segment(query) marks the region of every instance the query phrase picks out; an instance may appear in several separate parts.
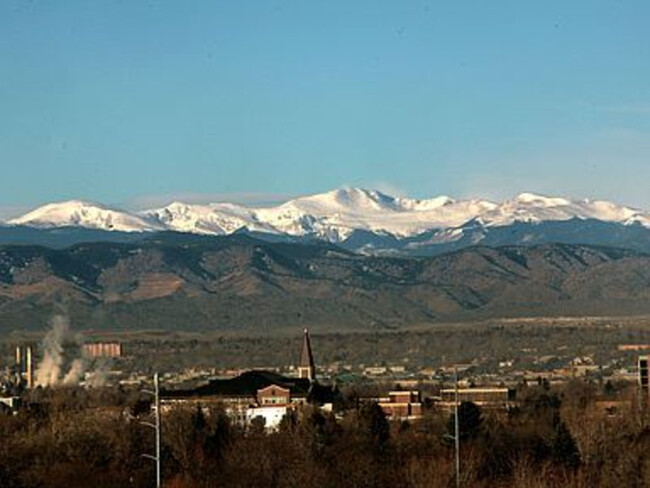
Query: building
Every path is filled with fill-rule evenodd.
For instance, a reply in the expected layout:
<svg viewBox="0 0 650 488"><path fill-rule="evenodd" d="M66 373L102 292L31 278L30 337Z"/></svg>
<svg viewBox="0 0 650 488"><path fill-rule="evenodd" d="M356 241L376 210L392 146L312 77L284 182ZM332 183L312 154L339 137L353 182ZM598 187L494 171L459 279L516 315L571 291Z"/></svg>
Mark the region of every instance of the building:
<svg viewBox="0 0 650 488"><path fill-rule="evenodd" d="M254 370L245 372L233 378L212 380L207 384L191 390L168 390L162 392L162 408L168 409L177 404L190 404L202 407L218 406L223 408L236 421L246 424L256 417L262 417L268 430L276 428L286 413L308 403L318 406L330 405L334 398L334 390L330 387L319 384L315 378L315 366L308 332L305 329L298 370L298 377L287 377L274 372L263 370Z"/></svg>
<svg viewBox="0 0 650 488"><path fill-rule="evenodd" d="M386 375L388 372L388 368L384 366L369 366L364 368L363 373L365 376L372 377Z"/></svg>
<svg viewBox="0 0 650 488"><path fill-rule="evenodd" d="M122 344L115 342L100 342L98 343L87 343L83 345L83 350L86 355L92 358L97 358L104 357L111 358L122 357Z"/></svg>
<svg viewBox="0 0 650 488"><path fill-rule="evenodd" d="M17 396L0 396L0 413L13 413L17 412L22 405L22 401L21 397Z"/></svg>
<svg viewBox="0 0 650 488"><path fill-rule="evenodd" d="M422 403L419 391L407 390L409 391L390 391L388 399L381 399L378 403L386 415L392 419L410 420L422 417Z"/></svg>
<svg viewBox="0 0 650 488"><path fill-rule="evenodd" d="M649 384L648 356L643 355L638 357L638 383L641 388L648 391Z"/></svg>
<svg viewBox="0 0 650 488"><path fill-rule="evenodd" d="M246 411L246 417L245 422L249 425L257 418L261 418L266 429L270 431L278 429L284 417L293 409L288 406L263 406L258 407L249 407Z"/></svg>
<svg viewBox="0 0 650 488"><path fill-rule="evenodd" d="M479 388L474 387L470 388L458 388L458 403L471 402L482 408L503 408L508 409L514 406L516 391L512 389L504 387L489 387ZM456 404L456 388L441 389L440 398L437 405L443 408L453 408Z"/></svg>
<svg viewBox="0 0 650 488"><path fill-rule="evenodd" d="M314 381L316 377L315 365L312 352L308 330L305 328L304 330L302 347L300 359L298 367L298 374L299 378L306 379L310 381Z"/></svg>
<svg viewBox="0 0 650 488"><path fill-rule="evenodd" d="M618 351L625 352L634 351L632 352L650 350L650 344L622 344L618 345Z"/></svg>

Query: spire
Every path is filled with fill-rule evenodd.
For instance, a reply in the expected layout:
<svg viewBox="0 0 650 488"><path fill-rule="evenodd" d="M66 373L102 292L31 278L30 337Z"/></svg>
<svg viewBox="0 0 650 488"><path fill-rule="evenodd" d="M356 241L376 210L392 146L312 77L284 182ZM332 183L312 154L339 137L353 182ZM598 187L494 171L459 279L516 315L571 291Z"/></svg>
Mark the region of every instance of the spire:
<svg viewBox="0 0 650 488"><path fill-rule="evenodd" d="M311 348L308 330L304 329L303 341L298 370L300 378L305 378L314 381L315 377L315 366Z"/></svg>

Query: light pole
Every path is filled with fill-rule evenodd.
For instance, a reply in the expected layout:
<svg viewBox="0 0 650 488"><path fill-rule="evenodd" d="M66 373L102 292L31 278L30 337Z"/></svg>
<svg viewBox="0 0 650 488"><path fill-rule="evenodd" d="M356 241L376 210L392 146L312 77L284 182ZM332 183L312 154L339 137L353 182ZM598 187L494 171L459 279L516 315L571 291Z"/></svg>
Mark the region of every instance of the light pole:
<svg viewBox="0 0 650 488"><path fill-rule="evenodd" d="M459 425L459 401L458 378L458 372L457 367L454 368L455 378L455 435L454 434L455 442L455 457L456 479L456 487L459 488L460 486L460 448Z"/></svg>
<svg viewBox="0 0 650 488"><path fill-rule="evenodd" d="M454 439L455 455L455 475L456 487L460 488L460 433L459 404L458 374L456 365L454 369L455 397L454 406L454 435L446 434L443 437L450 440Z"/></svg>
<svg viewBox="0 0 650 488"><path fill-rule="evenodd" d="M156 488L161 488L161 425L160 406L159 383L159 376L157 372L153 375L154 390L142 390L143 392L154 396L154 407L155 419L154 423L148 422L142 422L142 424L155 429L155 455L147 454L143 454L142 456L155 461L156 465Z"/></svg>

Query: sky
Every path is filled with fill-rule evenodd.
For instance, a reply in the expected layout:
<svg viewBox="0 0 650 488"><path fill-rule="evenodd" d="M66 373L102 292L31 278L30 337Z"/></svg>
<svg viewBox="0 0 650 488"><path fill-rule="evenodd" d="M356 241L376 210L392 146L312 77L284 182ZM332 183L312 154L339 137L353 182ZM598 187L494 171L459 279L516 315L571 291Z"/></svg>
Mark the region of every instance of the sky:
<svg viewBox="0 0 650 488"><path fill-rule="evenodd" d="M357 186L421 198L439 195L504 199L525 191L579 198L604 198L650 210L650 4L647 0L469 1L249 1L74 1L5 0L0 3L0 218L7 218L47 202L78 198L126 208L160 205L175 199L203 201L271 202L346 186Z"/></svg>

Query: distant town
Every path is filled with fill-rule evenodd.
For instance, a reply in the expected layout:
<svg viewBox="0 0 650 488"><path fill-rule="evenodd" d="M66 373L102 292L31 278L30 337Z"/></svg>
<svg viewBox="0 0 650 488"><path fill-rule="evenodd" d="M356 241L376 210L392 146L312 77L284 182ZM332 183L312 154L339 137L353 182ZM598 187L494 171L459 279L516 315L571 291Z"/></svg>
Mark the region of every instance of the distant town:
<svg viewBox="0 0 650 488"><path fill-rule="evenodd" d="M602 320L587 325L577 324L584 333L593 335L594 346L583 340L577 348L569 342L554 346L540 342L537 347L523 347L501 356L479 354L469 359L466 353L475 346L477 332L465 345L464 362L447 361L444 356L431 365L420 364L409 357L371 362L319 361L319 344L331 348L332 336L315 335L315 354L312 350L313 337L304 329L299 349L296 338L216 339L214 343L223 345L227 342L252 353L243 357L257 356L254 346L264 348L284 346L294 349L275 356L295 358L293 364L254 364L248 367L233 365L229 367L183 366L183 361L173 362L174 358L191 356L199 363L205 353L195 339L162 336L155 340L144 338L102 341L54 328L42 342L3 343L2 405L15 412L29 395L25 396L31 389L44 387L137 388L150 383L154 369L160 373L164 406L180 403L237 405L232 412L234 418L250 420L258 415L263 417L267 428L276 428L284 414L302 404L313 403L332 412L336 402L341 400L341 389L353 388L360 392L359 401L376 401L389 419L415 420L422 417L427 408L451 408L458 401L470 401L482 407L508 409L517 406L517 390L528 385L560 386L579 380L623 391L633 391L640 383L639 358L650 352L650 341L617 342L616 337L632 339L649 335L638 325L639 319L634 319L634 326L620 321L615 325ZM373 335L336 335L335 340L346 340L352 344L370 340L381 350L381 340L394 341L390 334ZM534 327L558 327L569 336L576 324L575 320L560 324L538 324ZM509 324L510 334L529 335L531 325L519 326ZM495 330L479 328L478 336L493 334ZM168 368L156 368L156 360L163 361L168 360ZM608 334L610 343L604 344L599 335ZM214 362L224 362L217 351ZM609 397L603 404L613 408ZM215 344L205 339L206 348Z"/></svg>
<svg viewBox="0 0 650 488"><path fill-rule="evenodd" d="M387 486L401 479L401 486L421 487L472 486L531 486L543 470L546 486L580 486L587 478L593 486L611 486L612 480L644 478L634 463L621 475L621 465L644 450L644 426L650 424L649 368L650 338L645 318L590 318L455 324L452 328L376 333L327 334L298 328L294 334L254 337L149 332L113 334L74 331L63 316L56 318L45 335L13 334L2 341L2 373L0 391L0 432L5 438L6 455L0 453L0 479L4 486L32 486L35 479L44 486L88 486L78 472L86 465L99 476L101 486L294 486L295 479L318 479L317 486ZM621 453L602 457L603 448Z"/></svg>

